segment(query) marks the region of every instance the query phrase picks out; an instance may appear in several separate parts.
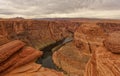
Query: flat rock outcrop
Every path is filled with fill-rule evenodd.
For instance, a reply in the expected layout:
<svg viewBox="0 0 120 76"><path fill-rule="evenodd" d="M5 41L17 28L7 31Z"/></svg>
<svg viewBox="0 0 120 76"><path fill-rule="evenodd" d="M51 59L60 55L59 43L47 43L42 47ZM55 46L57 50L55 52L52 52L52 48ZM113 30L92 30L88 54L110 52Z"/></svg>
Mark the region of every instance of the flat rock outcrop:
<svg viewBox="0 0 120 76"><path fill-rule="evenodd" d="M46 76L63 76L63 73L61 73L51 69L45 68L40 65L35 63L35 60L42 55L42 52L35 49L31 47L27 47L27 45L25 48L25 43L21 41L17 40L10 42L1 46L0 47L0 76L39 76L37 75Z"/></svg>

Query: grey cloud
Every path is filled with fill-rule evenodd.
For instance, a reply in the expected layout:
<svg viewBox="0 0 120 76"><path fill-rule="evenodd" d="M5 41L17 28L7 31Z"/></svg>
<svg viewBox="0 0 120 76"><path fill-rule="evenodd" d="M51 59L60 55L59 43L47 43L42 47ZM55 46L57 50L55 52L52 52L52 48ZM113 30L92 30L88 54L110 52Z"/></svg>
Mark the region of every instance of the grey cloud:
<svg viewBox="0 0 120 76"><path fill-rule="evenodd" d="M16 13L17 12L12 11L8 9L0 9L0 14L8 15L12 15Z"/></svg>
<svg viewBox="0 0 120 76"><path fill-rule="evenodd" d="M14 14L27 15L25 16L38 15L42 15L57 14L64 14L71 13L75 12L80 9L93 10L120 10L119 6L120 8L119 2L120 4L120 0L3 0L7 3L8 7L7 9L5 8L1 9L3 10L0 9L0 14L10 15ZM1 4L0 2L0 6L3 5L5 4ZM10 7L12 8L9 8Z"/></svg>

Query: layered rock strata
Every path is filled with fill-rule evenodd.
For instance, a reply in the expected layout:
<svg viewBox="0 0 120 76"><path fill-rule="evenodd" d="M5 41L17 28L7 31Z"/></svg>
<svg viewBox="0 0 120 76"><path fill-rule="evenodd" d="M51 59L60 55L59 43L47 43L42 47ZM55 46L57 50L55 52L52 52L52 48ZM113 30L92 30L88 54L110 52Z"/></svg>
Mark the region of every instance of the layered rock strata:
<svg viewBox="0 0 120 76"><path fill-rule="evenodd" d="M97 25L93 23L86 23L88 24L83 24L75 31L74 38L74 42L69 43L65 45L59 50L54 53L53 57L54 63L65 71L68 75L73 76L119 76L120 73L119 72L119 54L113 54L115 53L119 53L119 39L118 39L120 34L119 32L115 33L111 33L109 36L107 33L103 28L103 27Z"/></svg>
<svg viewBox="0 0 120 76"><path fill-rule="evenodd" d="M71 42L65 45L53 54L53 59L55 64L60 68L65 71L65 74L66 72L68 76L83 76L85 68L85 66L90 56L83 54L81 54L74 44L75 43Z"/></svg>
<svg viewBox="0 0 120 76"><path fill-rule="evenodd" d="M102 43L104 39L105 35L104 31L101 27L96 25L97 24L90 23L92 24L84 24L79 27L76 31L74 35L74 39L76 40L74 40L76 47L78 47L80 51L85 53L90 54L94 51L92 50L96 50L94 49L100 45L103 45L103 43Z"/></svg>
<svg viewBox="0 0 120 76"><path fill-rule="evenodd" d="M53 56L54 63L61 68L71 76L83 76L84 74L86 65L89 59L94 51L98 46L102 46L104 44L100 43L103 42L104 35L104 31L100 28L102 27L100 27L95 24L85 24L81 25L75 32L74 37L74 42L69 43L65 45L59 50L54 53Z"/></svg>
<svg viewBox="0 0 120 76"><path fill-rule="evenodd" d="M63 74L54 70L42 67L41 65L37 64L34 62L36 58L42 55L42 52L36 50L30 47L24 47L26 41L27 45L29 45L34 47L38 49L42 48L50 44L60 40L66 37L72 37L74 32L74 41L65 45L60 49L53 54L53 58L54 62L57 66L63 70L70 76L119 76L119 60L120 46L119 42L120 42L119 38L120 32L113 32L116 31L120 31L120 23L109 22L100 22L102 21L85 23L83 22L57 21L51 21L31 20L22 20L24 19L18 20L13 20L15 19L11 20L0 20L0 46L1 44L0 48L0 76L39 76L37 75L46 76L63 76ZM17 41L10 42L11 41L16 39L18 39L23 41L25 42L22 42L17 40ZM9 42L11 43L6 44L4 44L8 42ZM111 33L108 35L106 34Z"/></svg>
<svg viewBox="0 0 120 76"><path fill-rule="evenodd" d="M96 47L96 48L92 54L92 56L87 64L86 69L84 76L118 76L120 75L119 68L120 70L119 65L120 63L119 58L119 54L115 54L115 53L119 53L119 42L120 40L118 38L120 34L119 32L114 32L112 33L108 33L110 34L105 37L104 38L104 42L100 42L104 45L100 46Z"/></svg>
<svg viewBox="0 0 120 76"><path fill-rule="evenodd" d="M44 76L63 76L63 74L54 70L45 68L40 65L35 63L35 60L42 55L42 52L35 49L31 47L24 47L25 45L25 43L21 41L17 40L10 42L1 46L0 47L0 76L39 76L37 75Z"/></svg>
<svg viewBox="0 0 120 76"><path fill-rule="evenodd" d="M41 48L42 48L57 41L69 36L72 36L72 34L79 25L79 24L71 22L67 22L61 21L62 22L56 21L49 21L33 20L13 20L9 19L11 20L1 20L0 23L0 36L4 36L2 37L6 38L11 41L12 40L18 39L23 41L27 43L27 44L32 46L38 49ZM3 42L1 41L0 41L1 44Z"/></svg>

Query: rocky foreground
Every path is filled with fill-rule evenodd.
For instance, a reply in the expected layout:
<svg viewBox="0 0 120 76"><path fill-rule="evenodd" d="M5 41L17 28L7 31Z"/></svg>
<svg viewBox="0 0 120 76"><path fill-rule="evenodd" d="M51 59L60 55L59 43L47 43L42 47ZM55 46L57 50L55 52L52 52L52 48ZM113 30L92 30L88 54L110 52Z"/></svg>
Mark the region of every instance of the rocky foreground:
<svg viewBox="0 0 120 76"><path fill-rule="evenodd" d="M54 70L42 67L40 64L36 64L35 61L36 59L42 55L42 52L34 49L35 48L29 47L25 47L25 43L21 41L17 40L16 40L14 41L13 41L4 45L0 46L0 76L63 76L63 73L58 72Z"/></svg>

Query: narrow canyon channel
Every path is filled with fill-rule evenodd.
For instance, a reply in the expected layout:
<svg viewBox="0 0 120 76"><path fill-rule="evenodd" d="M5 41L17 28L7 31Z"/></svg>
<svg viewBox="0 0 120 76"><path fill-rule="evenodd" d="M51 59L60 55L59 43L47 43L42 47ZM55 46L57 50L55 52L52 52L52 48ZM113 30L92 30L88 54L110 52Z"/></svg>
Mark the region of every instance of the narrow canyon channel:
<svg viewBox="0 0 120 76"><path fill-rule="evenodd" d="M59 49L66 44L72 41L74 39L72 37L69 37L65 38L56 42L53 44L51 44L39 50L43 51L43 56L39 58L38 58L36 62L39 64L42 64L43 67L49 68L53 69L58 70L57 66L53 63L52 57L53 53Z"/></svg>

